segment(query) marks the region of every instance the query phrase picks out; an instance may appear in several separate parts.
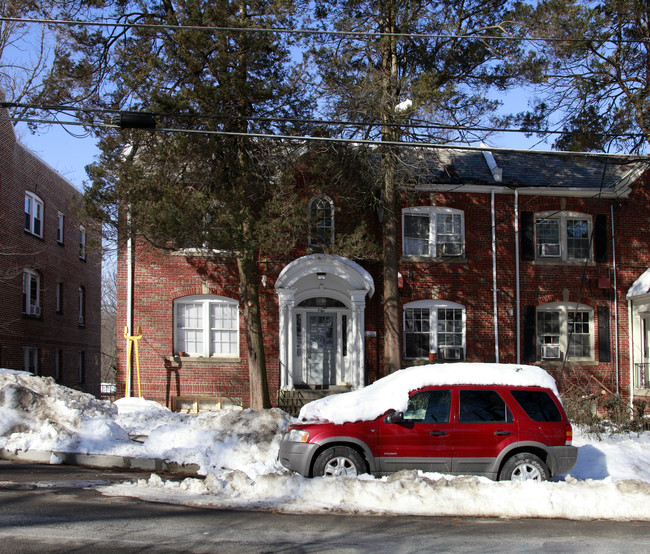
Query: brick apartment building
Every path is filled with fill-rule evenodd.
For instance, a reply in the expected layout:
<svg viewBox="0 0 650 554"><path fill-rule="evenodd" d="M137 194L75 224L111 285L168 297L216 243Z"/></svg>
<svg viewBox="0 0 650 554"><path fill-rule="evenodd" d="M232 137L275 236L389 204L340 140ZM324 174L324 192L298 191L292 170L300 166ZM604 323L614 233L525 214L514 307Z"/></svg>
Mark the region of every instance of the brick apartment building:
<svg viewBox="0 0 650 554"><path fill-rule="evenodd" d="M101 253L91 245L97 240L91 224L76 215L83 195L68 181L17 141L6 109L1 109L0 118L0 290L0 367L27 371L54 378L61 383L99 396L100 390L100 343Z"/></svg>
<svg viewBox="0 0 650 554"><path fill-rule="evenodd" d="M578 382L583 389L619 393L627 399L649 395L650 278L644 274L650 266L650 205L648 164L605 155L581 156L559 153L453 150L430 152L425 182L401 209L399 280L403 366L444 361L470 361L539 364L554 375L561 389ZM198 411L248 403L248 372L235 259L224 254L209 256L199 249L162 253L140 243L120 252L118 266L118 321L143 332L140 349L142 395L178 410ZM318 253L306 233L300 248L281 259L259 261L260 286L269 388L283 407L295 392L359 388L380 377L383 339L382 265ZM336 241L336 230L354 216L325 194L305 199L328 241ZM120 341L118 356L118 397L125 394L126 358L124 341ZM379 234L379 213L368 223Z"/></svg>

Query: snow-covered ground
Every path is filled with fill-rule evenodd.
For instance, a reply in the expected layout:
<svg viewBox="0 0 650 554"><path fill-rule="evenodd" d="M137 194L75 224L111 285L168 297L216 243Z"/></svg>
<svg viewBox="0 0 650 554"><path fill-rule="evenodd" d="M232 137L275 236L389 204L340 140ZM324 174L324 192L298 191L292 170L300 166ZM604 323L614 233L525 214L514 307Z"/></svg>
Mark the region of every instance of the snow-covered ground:
<svg viewBox="0 0 650 554"><path fill-rule="evenodd" d="M579 448L578 462L571 474L550 482L495 482L475 476L456 477L411 471L400 472L387 478L376 478L366 475L356 478L305 478L288 472L275 460L281 435L293 419L277 408L260 412L228 410L192 416L172 412L155 403L141 399L123 399L111 404L58 385L48 378L39 378L26 373L0 370L0 447L8 451L26 450L75 452L161 458L169 461L198 464L204 477L167 481L154 474L147 480L100 488L103 494L139 497L146 500L216 508L261 509L292 513L323 513L494 516L499 517L552 517L578 519L650 520L650 433L593 437L574 429L574 442ZM130 434L148 437L141 443L129 439Z"/></svg>

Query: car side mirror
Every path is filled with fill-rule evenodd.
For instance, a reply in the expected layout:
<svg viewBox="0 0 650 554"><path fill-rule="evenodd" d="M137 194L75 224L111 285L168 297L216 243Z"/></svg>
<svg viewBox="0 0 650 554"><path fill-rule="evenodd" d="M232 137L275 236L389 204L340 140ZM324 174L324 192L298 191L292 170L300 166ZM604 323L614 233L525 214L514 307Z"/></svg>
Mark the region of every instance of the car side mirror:
<svg viewBox="0 0 650 554"><path fill-rule="evenodd" d="M390 424L399 424L403 422L404 420L404 413L400 411L393 411L386 416L384 422Z"/></svg>

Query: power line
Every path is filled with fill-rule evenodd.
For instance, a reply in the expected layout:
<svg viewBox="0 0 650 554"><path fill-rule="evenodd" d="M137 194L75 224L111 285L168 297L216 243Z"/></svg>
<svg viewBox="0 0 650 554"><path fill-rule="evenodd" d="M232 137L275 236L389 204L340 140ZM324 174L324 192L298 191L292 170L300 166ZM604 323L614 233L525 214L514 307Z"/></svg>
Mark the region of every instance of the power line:
<svg viewBox="0 0 650 554"><path fill-rule="evenodd" d="M524 153L529 154L533 152L538 155L550 155L562 157L606 158L621 160L620 163L640 161L648 161L648 155L609 154L594 152L574 152L543 150L535 150L511 148L475 146L453 143L412 142L406 141L389 141L334 137L328 137L247 132L238 132L202 129L190 129L157 127L148 130L152 132L156 132L173 134L204 135L212 135L236 138L249 138L286 141L319 142L359 145L378 147L396 147L471 151L482 152L486 151L506 153ZM54 120L23 118L0 117L15 122L85 126L89 126L81 122L65 122ZM121 129L118 124L93 124L92 127L115 129Z"/></svg>
<svg viewBox="0 0 650 554"><path fill-rule="evenodd" d="M528 129L524 128L519 129L496 127L455 125L440 123L434 123L412 119L402 123L358 122L335 120L254 116L239 116L204 114L188 114L164 112L151 112L137 112L137 116L178 118L207 120L214 119L228 121L250 121L275 123L296 123L318 125L353 127L394 127L425 130L429 129L455 131L480 132L527 133L542 135L562 135L562 131ZM135 113L127 110L106 108L87 108L64 105L41 105L25 103L7 102L0 102L0 108L8 108L12 107L39 110L67 112L73 111L75 112L122 115ZM644 137L644 133L592 133L599 136L626 139ZM47 123L47 121L32 120L28 122L41 123Z"/></svg>
<svg viewBox="0 0 650 554"><path fill-rule="evenodd" d="M502 35L458 34L432 33L409 33L393 32L327 30L306 28L300 29L261 27L234 27L190 25L179 25L144 23L72 20L0 17L0 21L19 23L30 23L46 25L87 26L132 29L189 30L236 33L272 33L306 35L316 35L369 38L381 37L471 40L537 42L587 42L591 41L605 43L645 44L650 42L650 38L630 39L619 38L615 40L596 37L567 38L549 37L525 37L506 34ZM501 26L483 28L481 31L498 29L504 31Z"/></svg>

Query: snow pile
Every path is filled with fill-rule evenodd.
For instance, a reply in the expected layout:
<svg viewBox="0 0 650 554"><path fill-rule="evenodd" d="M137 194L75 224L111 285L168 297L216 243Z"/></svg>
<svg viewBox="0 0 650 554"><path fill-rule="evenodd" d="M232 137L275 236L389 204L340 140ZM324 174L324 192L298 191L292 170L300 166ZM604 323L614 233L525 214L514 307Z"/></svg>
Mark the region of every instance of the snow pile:
<svg viewBox="0 0 650 554"><path fill-rule="evenodd" d="M117 409L109 403L98 400L91 395L57 385L53 379L35 377L29 373L6 370L0 370L0 447L15 450L41 449L75 440L75 436L87 418L111 418L117 413ZM11 445L3 444L2 437L16 435Z"/></svg>
<svg viewBox="0 0 650 554"><path fill-rule="evenodd" d="M406 412L409 392L427 386L463 384L539 386L550 389L558 396L555 380L540 367L511 364L449 363L413 367L401 370L381 379L362 389L343 394L330 396L311 402L303 407L299 415L299 420L327 420L337 424L362 420L372 420L392 409Z"/></svg>
<svg viewBox="0 0 650 554"><path fill-rule="evenodd" d="M276 408L258 412L229 410L192 416L172 412L155 403L141 399L122 399L112 405L58 385L50 379L0 370L0 449L55 450L162 458L180 463L197 463L205 477L166 481L156 474L145 480L99 488L103 494L138 497L144 500L219 508L275 510L288 513L326 513L421 515L457 515L489 517L556 517L578 519L650 520L650 433L615 435L602 440L576 431L574 442L579 448L578 462L571 474L546 483L493 482L482 477L468 476L455 477L407 470L382 479L364 475L354 478L305 478L287 471L277 461L278 444L282 433L293 420ZM129 440L132 435L139 435L144 442ZM486 366L478 366L473 369L480 373ZM414 378L420 372L408 372Z"/></svg>
<svg viewBox="0 0 650 554"><path fill-rule="evenodd" d="M59 385L53 379L37 377L25 372L0 370L0 448L13 452L21 450L54 451L114 455L141 458L156 458L181 464L197 464L203 474L226 467L246 467L248 472L254 475L277 470L276 461L278 446L283 432L288 426L291 418L278 408L258 413L250 410L227 410L203 413L197 416L175 413L155 402L139 398L122 399L112 404ZM142 442L134 442L131 437L142 438Z"/></svg>

